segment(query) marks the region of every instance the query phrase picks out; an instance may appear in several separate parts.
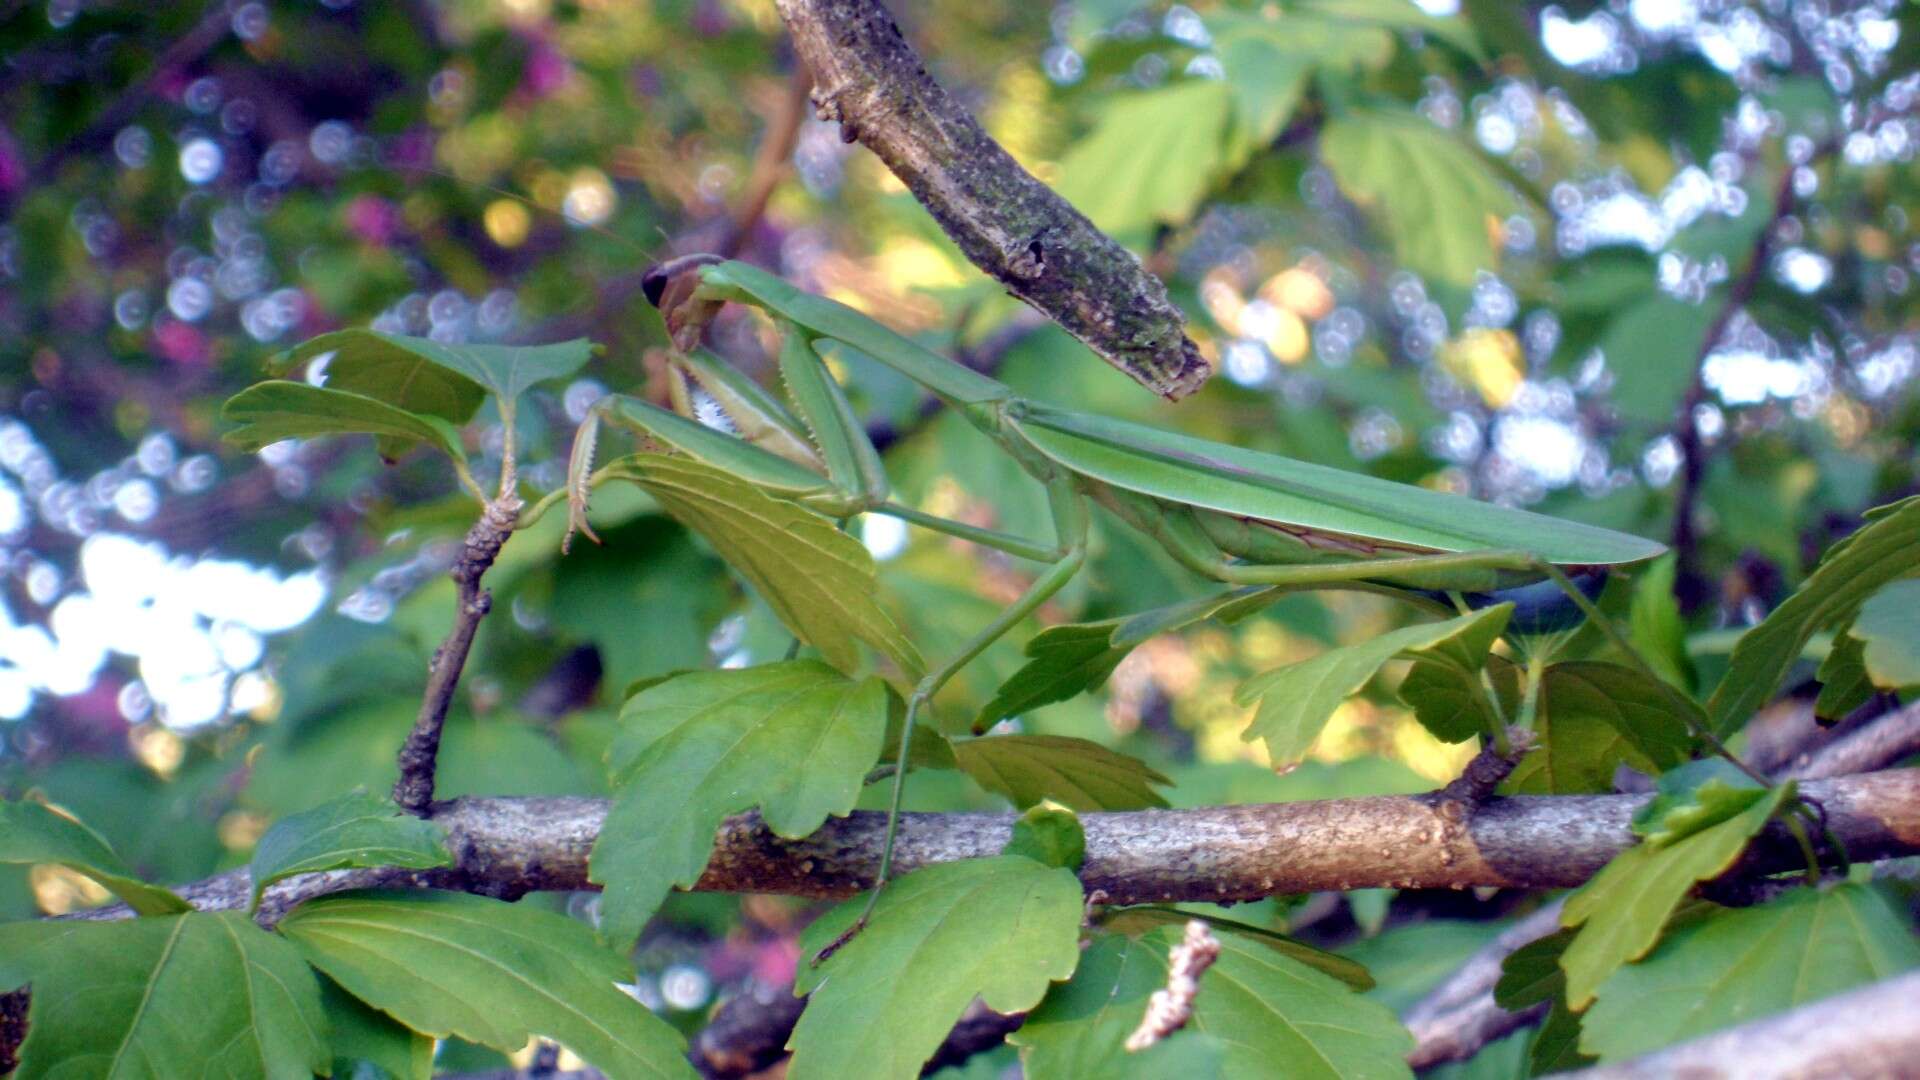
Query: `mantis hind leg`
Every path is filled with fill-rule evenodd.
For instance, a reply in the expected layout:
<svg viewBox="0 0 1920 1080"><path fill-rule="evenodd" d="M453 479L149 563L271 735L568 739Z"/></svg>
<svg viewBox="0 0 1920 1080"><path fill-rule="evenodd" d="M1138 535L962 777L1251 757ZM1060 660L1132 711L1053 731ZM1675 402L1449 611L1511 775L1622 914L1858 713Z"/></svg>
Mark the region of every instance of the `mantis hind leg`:
<svg viewBox="0 0 1920 1080"><path fill-rule="evenodd" d="M920 680L908 701L897 747L887 821L879 868L867 903L853 925L814 959L816 963L828 957L868 924L891 873L908 768L908 755L918 716L940 689L970 662L1049 600L1077 574L1087 560L1088 520L1085 504L1069 484L1057 483L1048 486L1059 545L1056 559L1038 576L1020 598L974 635L957 654Z"/></svg>

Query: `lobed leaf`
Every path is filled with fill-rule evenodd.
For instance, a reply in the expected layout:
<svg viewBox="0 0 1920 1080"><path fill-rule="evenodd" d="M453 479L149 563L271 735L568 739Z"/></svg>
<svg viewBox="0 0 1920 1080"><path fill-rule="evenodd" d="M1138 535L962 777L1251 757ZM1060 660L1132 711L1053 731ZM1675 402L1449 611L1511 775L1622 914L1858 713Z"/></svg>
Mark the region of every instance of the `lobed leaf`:
<svg viewBox="0 0 1920 1080"><path fill-rule="evenodd" d="M1862 604L1846 635L1861 642L1861 664L1875 686L1886 691L1920 685L1920 578L1894 581L1882 588Z"/></svg>
<svg viewBox="0 0 1920 1080"><path fill-rule="evenodd" d="M1487 626L1504 627L1513 605L1502 604L1438 623L1421 624L1392 631L1361 643L1327 651L1308 660L1278 668L1246 680L1236 692L1235 702L1243 706L1259 701L1259 709L1243 739L1264 739L1275 764L1292 763L1303 757L1342 702L1365 686L1385 663L1403 653L1416 652L1439 663L1443 654L1431 651L1457 637L1461 657L1469 654L1475 645L1492 643Z"/></svg>
<svg viewBox="0 0 1920 1080"><path fill-rule="evenodd" d="M1691 752L1694 741L1678 711L1699 711L1692 701L1658 680L1651 679L1636 669L1598 661L1573 661L1550 666L1543 674L1535 721L1536 750L1522 759L1502 789L1516 794L1565 794L1611 792L1617 767L1624 765L1652 774L1683 764Z"/></svg>
<svg viewBox="0 0 1920 1080"><path fill-rule="evenodd" d="M859 541L838 530L830 521L790 503L774 499L723 471L686 458L639 453L623 460L633 466L625 475L653 495L670 515L701 534L733 568L750 582L786 627L844 672L856 671L861 660L856 643L862 640L886 656L909 678L917 677L923 665L920 656L876 600L877 587L872 557Z"/></svg>
<svg viewBox="0 0 1920 1080"><path fill-rule="evenodd" d="M794 991L811 995L787 1046L794 1051L786 1075L793 1080L855 1077L888 1080L914 1078L976 996L1001 1013L1024 1011L1039 1003L1051 982L1069 977L1079 959L1078 937L1083 907L1082 887L1073 873L1016 854L935 864L888 883L868 925L817 967L802 967ZM850 925L867 901L856 897L814 922L801 937L802 955L814 955Z"/></svg>
<svg viewBox="0 0 1920 1080"><path fill-rule="evenodd" d="M1695 761L1659 775L1655 797L1636 811L1631 822L1632 830L1650 846L1666 846L1737 815L1763 796L1766 789L1726 760L1716 757Z"/></svg>
<svg viewBox="0 0 1920 1080"><path fill-rule="evenodd" d="M1490 609L1502 612L1474 622L1466 631L1446 638L1429 648L1410 650L1407 655L1415 661L1398 688L1400 698L1414 709L1416 717L1434 736L1448 742L1461 742L1490 731L1505 718L1512 718L1518 703L1517 670L1503 661L1497 671L1491 668L1490 648L1505 630L1514 609L1510 603ZM1486 669L1496 692L1513 691L1500 702L1503 712L1496 713L1481 674Z"/></svg>
<svg viewBox="0 0 1920 1080"><path fill-rule="evenodd" d="M854 681L818 661L804 660L680 675L648 687L627 700L620 713L620 731L608 751L608 770L616 794L589 859L589 879L603 886L601 931L611 942L631 942L672 887L693 885L710 858L716 830L727 815L758 806L768 827L783 836L800 837L815 831L829 815L844 815L852 809L868 772L877 763L894 698L878 678Z"/></svg>
<svg viewBox="0 0 1920 1080"><path fill-rule="evenodd" d="M306 1076L331 1073L332 1058L317 980L295 948L237 912L191 913L116 921L33 921L0 925L0 988L32 987L27 1033L13 1079L182 1075L230 1076Z"/></svg>
<svg viewBox="0 0 1920 1080"><path fill-rule="evenodd" d="M1772 788L1740 814L1669 845L1660 848L1642 843L1619 854L1588 882L1569 896L1562 914L1562 925L1581 929L1562 954L1560 963L1567 976L1566 996L1570 1007L1583 1011L1593 999L1597 988L1624 964L1642 958L1654 946L1671 913L1697 882L1712 878L1728 869L1794 790L1790 782Z"/></svg>
<svg viewBox="0 0 1920 1080"><path fill-rule="evenodd" d="M1582 1048L1606 1061L1618 1060L1791 1008L1920 966L1920 947L1908 918L1891 907L1883 893L1868 885L1842 884L1829 888L1795 889L1753 908L1719 908L1673 931L1647 959L1620 969L1596 989L1597 999L1585 1015Z"/></svg>
<svg viewBox="0 0 1920 1080"><path fill-rule="evenodd" d="M381 455L391 460L400 450L417 442L428 443L457 461L466 461L457 430L440 417L411 413L365 395L282 380L269 380L255 385L227 400L222 409L222 416L243 425L223 437L243 450L255 451L285 439L340 434L373 434L381 440Z"/></svg>
<svg viewBox="0 0 1920 1080"><path fill-rule="evenodd" d="M1514 212L1519 205L1493 169L1459 136L1410 113L1350 110L1331 117L1320 132L1320 154L1341 188L1356 202L1385 216L1381 230L1389 235L1398 261L1416 272L1450 284L1469 285L1478 271L1497 269L1498 257L1490 226Z"/></svg>
<svg viewBox="0 0 1920 1080"><path fill-rule="evenodd" d="M1868 524L1830 548L1825 559L1788 599L1740 638L1731 655L1727 671L1707 704L1714 731L1724 736L1741 727L1757 708L1770 700L1808 640L1818 631L1843 621L1886 584L1920 569L1920 496L1870 510Z"/></svg>
<svg viewBox="0 0 1920 1080"><path fill-rule="evenodd" d="M987 789L1002 795L1023 809L1051 798L1077 810L1127 810L1167 806L1166 799L1151 786L1171 784L1170 780L1140 760L1085 739L1050 735L1001 735L957 741L951 744L957 767Z"/></svg>
<svg viewBox="0 0 1920 1080"><path fill-rule="evenodd" d="M142 881L113 851L102 837L86 826L36 801L0 801L0 863L25 864L58 864L88 877L113 893L142 915L165 915L193 910L190 904L168 889Z"/></svg>
<svg viewBox="0 0 1920 1080"><path fill-rule="evenodd" d="M1229 89L1223 80L1193 78L1154 90L1117 94L1106 102L1092 130L1067 150L1060 161L1059 193L1104 231L1139 238L1158 223L1182 224L1190 218L1222 168L1229 111Z"/></svg>
<svg viewBox="0 0 1920 1080"><path fill-rule="evenodd" d="M329 351L334 354L327 367L326 385L380 399L401 409L437 416L457 425L471 418L484 388L510 407L531 385L572 375L590 359L598 347L586 339L536 346L449 343L367 329L348 329L315 337L276 357L273 364L278 371Z"/></svg>
<svg viewBox="0 0 1920 1080"><path fill-rule="evenodd" d="M622 1077L694 1077L682 1036L615 985L633 980L631 963L600 946L589 928L560 914L463 893L416 891L368 891L336 894L303 904L281 921L280 930L309 961L354 996L414 1030L438 1038L458 1037L506 1052L518 1051L535 1034L555 1039L606 1074Z"/></svg>
<svg viewBox="0 0 1920 1080"><path fill-rule="evenodd" d="M276 822L260 839L248 868L253 882L251 905L256 907L263 890L273 882L295 874L350 867L393 866L420 869L449 865L453 860L445 845L445 832L438 824L402 812L391 800L362 792L343 796Z"/></svg>

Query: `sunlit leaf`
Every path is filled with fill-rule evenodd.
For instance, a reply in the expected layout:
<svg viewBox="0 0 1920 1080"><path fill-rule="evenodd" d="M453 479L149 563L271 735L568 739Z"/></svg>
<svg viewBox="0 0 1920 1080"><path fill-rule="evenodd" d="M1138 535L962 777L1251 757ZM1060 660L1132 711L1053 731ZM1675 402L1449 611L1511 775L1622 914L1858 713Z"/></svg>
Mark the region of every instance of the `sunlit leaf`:
<svg viewBox="0 0 1920 1080"><path fill-rule="evenodd" d="M1728 669L1707 705L1715 731L1723 735L1738 729L1759 706L1770 700L1810 636L1843 620L1883 586L1920 568L1920 496L1875 509L1866 525L1830 549L1825 559L1789 598L1741 638L1730 657Z"/></svg>
<svg viewBox="0 0 1920 1080"><path fill-rule="evenodd" d="M315 337L275 359L276 367L284 368L330 350L336 354L327 367L327 385L375 397L410 411L425 412L458 424L470 418L478 401L472 388L483 388L511 404L531 385L572 375L590 359L597 347L586 339L536 346L449 343L367 329L350 329Z"/></svg>
<svg viewBox="0 0 1920 1080"><path fill-rule="evenodd" d="M1013 854L932 865L888 883L869 924L819 966L802 964L794 990L811 996L788 1044L794 1052L786 1074L793 1080L840 1080L855 1076L877 1080L914 1078L976 996L1003 1014L1030 1009L1040 1001L1051 982L1069 977L1079 958L1078 938L1083 906L1081 885L1072 872ZM815 955L849 926L867 902L863 896L842 905L813 923L801 938L802 955Z"/></svg>
<svg viewBox="0 0 1920 1080"><path fill-rule="evenodd" d="M1462 15L1433 15L1419 5L1397 0L1307 0L1300 8L1344 25L1361 25L1426 35L1445 42L1471 58L1484 63L1486 56L1472 27Z"/></svg>
<svg viewBox="0 0 1920 1080"><path fill-rule="evenodd" d="M294 948L237 912L193 913L115 921L34 921L0 925L0 988L13 989L32 983L28 1028L14 1080L60 1077L175 1076L179 1075L212 1076L307 1076L331 1071L332 1058L317 980Z"/></svg>
<svg viewBox="0 0 1920 1080"><path fill-rule="evenodd" d="M1364 687L1385 663L1404 652L1434 648L1454 637L1460 638L1463 648L1493 639L1484 632L1489 624L1503 627L1513 607L1507 603L1445 621L1402 628L1350 646L1328 650L1308 660L1275 669L1245 680L1236 693L1235 702L1243 706L1259 701L1259 710L1243 739L1264 739L1275 763L1296 762L1306 753L1341 703Z"/></svg>
<svg viewBox="0 0 1920 1080"><path fill-rule="evenodd" d="M225 434L226 441L251 452L285 439L340 434L370 433L383 439L383 453L391 457L395 448L423 441L458 461L466 460L458 432L439 417L411 413L370 397L291 381L271 380L254 385L229 399L222 408L222 417L244 425Z"/></svg>
<svg viewBox="0 0 1920 1080"><path fill-rule="evenodd" d="M362 329L350 329L316 336L274 358L270 366L277 373L285 373L304 362L329 354L321 386L374 398L413 414L434 416L458 426L472 419L486 395L485 388L466 373L443 365L414 347L437 351L445 347L429 340ZM390 435L378 438L380 455L391 460L406 449L406 441Z"/></svg>
<svg viewBox="0 0 1920 1080"><path fill-rule="evenodd" d="M1910 920L1873 887L1842 883L1830 888L1796 889L1757 906L1738 909L1719 908L1676 929L1644 961L1621 968L1598 987L1596 1003L1585 1013L1582 1046L1605 1061L1619 1060L1785 1010L1920 966L1920 950Z"/></svg>
<svg viewBox="0 0 1920 1080"><path fill-rule="evenodd" d="M1562 914L1562 926L1581 928L1560 958L1567 977L1567 1000L1572 1007L1583 1011L1593 999L1596 989L1622 965L1641 958L1654 946L1671 913L1697 882L1714 877L1728 869L1793 790L1790 783L1775 787L1738 815L1662 848L1642 843L1622 852L1568 899Z"/></svg>
<svg viewBox="0 0 1920 1080"><path fill-rule="evenodd" d="M1459 136L1412 114L1354 109L1330 117L1320 135L1320 154L1342 189L1356 202L1384 217L1379 229L1391 239L1397 260L1414 271L1451 284L1469 285L1478 271L1498 269L1498 256L1489 227L1517 210L1516 201L1489 165Z"/></svg>
<svg viewBox="0 0 1920 1080"><path fill-rule="evenodd" d="M723 471L686 458L639 453L623 460L622 474L651 493L668 513L702 535L734 569L749 581L786 626L842 671L855 672L861 660L856 642L864 641L889 658L907 677L917 677L923 661L878 603L873 558L859 541L838 530L831 521L788 502L776 500Z"/></svg>
<svg viewBox="0 0 1920 1080"><path fill-rule="evenodd" d="M1597 661L1572 661L1550 666L1543 675L1535 723L1536 749L1521 760L1502 790L1524 794L1574 794L1612 791L1614 773L1621 764L1654 774L1686 762L1693 740L1678 713L1698 708L1671 687L1630 667Z"/></svg>
<svg viewBox="0 0 1920 1080"><path fill-rule="evenodd" d="M168 889L141 881L98 834L86 826L39 803L30 801L0 801L0 863L25 864L57 864L84 875L105 887L143 915L171 914L190 910L190 905Z"/></svg>
<svg viewBox="0 0 1920 1080"><path fill-rule="evenodd" d="M1217 176L1224 154L1224 140L1229 112L1229 89L1224 81L1194 77L1160 89L1116 94L1106 102L1092 130L1065 153L1060 162L1059 193L1103 230L1127 236L1142 236L1158 223L1181 224L1188 220Z"/></svg>
<svg viewBox="0 0 1920 1080"><path fill-rule="evenodd" d="M956 741L952 744L957 765L983 787L1003 795L1020 808L1029 806L1051 798L1077 810L1124 810L1166 806L1167 802L1152 786L1172 782L1142 761L1083 738L1046 735L1003 735Z"/></svg>
<svg viewBox="0 0 1920 1080"><path fill-rule="evenodd" d="M508 1052L518 1051L535 1035L553 1038L608 1075L624 1077L693 1077L682 1036L614 984L633 980L631 963L600 946L586 925L553 912L461 893L372 891L336 894L303 904L281 922L280 929L310 961L353 995L417 1031L439 1038L458 1037Z"/></svg>
<svg viewBox="0 0 1920 1080"><path fill-rule="evenodd" d="M249 866L255 904L262 891L273 882L295 874L347 867L397 866L416 869L449 865L452 859L445 846L445 831L435 823L404 813L388 798L362 793L345 796L276 822L260 839Z"/></svg>
<svg viewBox="0 0 1920 1080"><path fill-rule="evenodd" d="M608 751L608 772L616 794L590 858L590 879L603 885L601 928L610 941L629 942L673 887L693 885L708 862L717 828L727 815L758 806L768 827L780 835L799 838L816 830L828 816L851 811L866 775L879 759L893 696L878 678L854 681L818 661L791 661L748 668L689 673L654 685L629 698L620 712L621 730Z"/></svg>

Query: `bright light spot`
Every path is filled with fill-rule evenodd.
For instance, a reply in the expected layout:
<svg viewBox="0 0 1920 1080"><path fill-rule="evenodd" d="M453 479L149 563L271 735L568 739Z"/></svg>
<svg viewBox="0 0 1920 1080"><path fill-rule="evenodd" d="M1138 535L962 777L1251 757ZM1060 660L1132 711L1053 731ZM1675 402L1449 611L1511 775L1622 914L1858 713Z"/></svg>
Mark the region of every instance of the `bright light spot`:
<svg viewBox="0 0 1920 1080"><path fill-rule="evenodd" d="M1551 488L1567 486L1577 477L1580 464L1586 453L1586 442L1579 432L1567 423L1544 416L1502 416L1495 424L1492 443L1495 452L1528 472L1542 484Z"/></svg>
<svg viewBox="0 0 1920 1080"><path fill-rule="evenodd" d="M577 224L596 225L604 223L612 214L617 204L617 196L608 178L597 169L589 167L574 172L562 202L562 212L568 220Z"/></svg>
<svg viewBox="0 0 1920 1080"><path fill-rule="evenodd" d="M1257 342L1237 340L1228 345L1223 355L1223 369L1229 379L1239 385L1254 386L1264 383L1272 373L1272 364L1265 349Z"/></svg>
<svg viewBox="0 0 1920 1080"><path fill-rule="evenodd" d="M906 524L899 519L877 514L869 514L862 519L861 540L877 561L886 561L900 554L907 547L908 533Z"/></svg>
<svg viewBox="0 0 1920 1080"><path fill-rule="evenodd" d="M1812 380L1803 365L1792 360L1773 358L1751 349L1727 349L1712 353L1702 367L1702 382L1717 393L1727 405L1749 405L1761 403L1771 397L1783 399L1798 397L1810 388Z"/></svg>
<svg viewBox="0 0 1920 1080"><path fill-rule="evenodd" d="M1459 0L1413 0L1416 6L1420 8L1425 14L1436 17L1447 17L1457 14L1459 10Z"/></svg>
<svg viewBox="0 0 1920 1080"><path fill-rule="evenodd" d="M187 181L194 184L206 183L218 176L224 163L224 154L220 146L210 138L200 137L189 140L180 148L178 164L180 172Z"/></svg>
<svg viewBox="0 0 1920 1080"><path fill-rule="evenodd" d="M167 293L167 301L169 309L175 317L185 322L195 322L205 316L212 307L214 296L211 286L197 278L183 277L172 282Z"/></svg>
<svg viewBox="0 0 1920 1080"><path fill-rule="evenodd" d="M1690 0L1631 0L1628 13L1638 25L1650 35L1658 37L1672 35L1695 25L1700 20L1696 5Z"/></svg>
<svg viewBox="0 0 1920 1080"><path fill-rule="evenodd" d="M661 996L667 1006L680 1011L686 1011L702 1007L711 995L711 981L704 971L695 966L687 964L677 964L665 970L660 978L659 985Z"/></svg>
<svg viewBox="0 0 1920 1080"><path fill-rule="evenodd" d="M1831 278L1832 264L1826 257L1803 248L1793 248L1782 253L1776 262L1774 269L1777 279L1802 294L1811 294L1823 288Z"/></svg>
<svg viewBox="0 0 1920 1080"><path fill-rule="evenodd" d="M503 248L516 248L524 242L529 234L531 222L529 213L523 205L517 201L503 198L489 204L483 214L483 223L486 231L495 244Z"/></svg>
<svg viewBox="0 0 1920 1080"><path fill-rule="evenodd" d="M1570 20L1558 6L1545 8L1541 15L1541 31L1542 43L1555 60L1563 65L1576 68L1598 63L1606 59L1619 39L1619 28L1613 16L1604 11L1597 12L1583 20Z"/></svg>

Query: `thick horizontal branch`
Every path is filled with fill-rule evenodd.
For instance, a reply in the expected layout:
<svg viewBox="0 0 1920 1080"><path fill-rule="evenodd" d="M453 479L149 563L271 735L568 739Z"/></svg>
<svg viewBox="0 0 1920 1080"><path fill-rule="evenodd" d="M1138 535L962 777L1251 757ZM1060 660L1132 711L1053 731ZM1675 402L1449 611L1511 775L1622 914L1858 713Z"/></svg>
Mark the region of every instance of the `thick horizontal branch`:
<svg viewBox="0 0 1920 1080"><path fill-rule="evenodd" d="M1920 972L1911 972L1884 981L1666 1048L1627 1062L1585 1070L1571 1075L1587 1080L1652 1080L1683 1076L1692 1080L1765 1080L1794 1077L1909 1077L1920 1074Z"/></svg>
<svg viewBox="0 0 1920 1080"><path fill-rule="evenodd" d="M1543 889L1579 885L1632 842L1629 819L1646 795L1542 796L1494 799L1473 810L1435 794L1173 810L1082 814L1087 840L1081 880L1116 905L1156 901L1248 901L1272 895L1370 887ZM556 798L465 798L438 805L433 818L447 827L457 866L441 871L341 871L289 879L268 890L267 918L311 896L367 886L445 887L502 896L587 888L586 859L605 812L603 799ZM885 814L861 810L797 841L777 837L753 813L730 818L718 832L715 850L698 889L833 898L848 896L868 887L879 861ZM1920 770L1900 769L1802 785L1856 861L1920 853ZM895 861L900 874L936 863L997 854L1009 837L1014 815L985 813L905 814ZM1800 849L1777 827L1761 837L1734 873L1749 874L1804 866ZM186 886L181 893L203 908L243 907L247 892L243 871Z"/></svg>
<svg viewBox="0 0 1920 1080"><path fill-rule="evenodd" d="M974 264L1088 345L1110 363L1162 396L1176 400L1200 388L1212 370L1184 331L1184 317L1157 278L1064 199L1021 167L931 76L888 12L875 0L777 0L799 56L815 76L814 100L821 118L838 121L846 141L859 141L886 164Z"/></svg>

